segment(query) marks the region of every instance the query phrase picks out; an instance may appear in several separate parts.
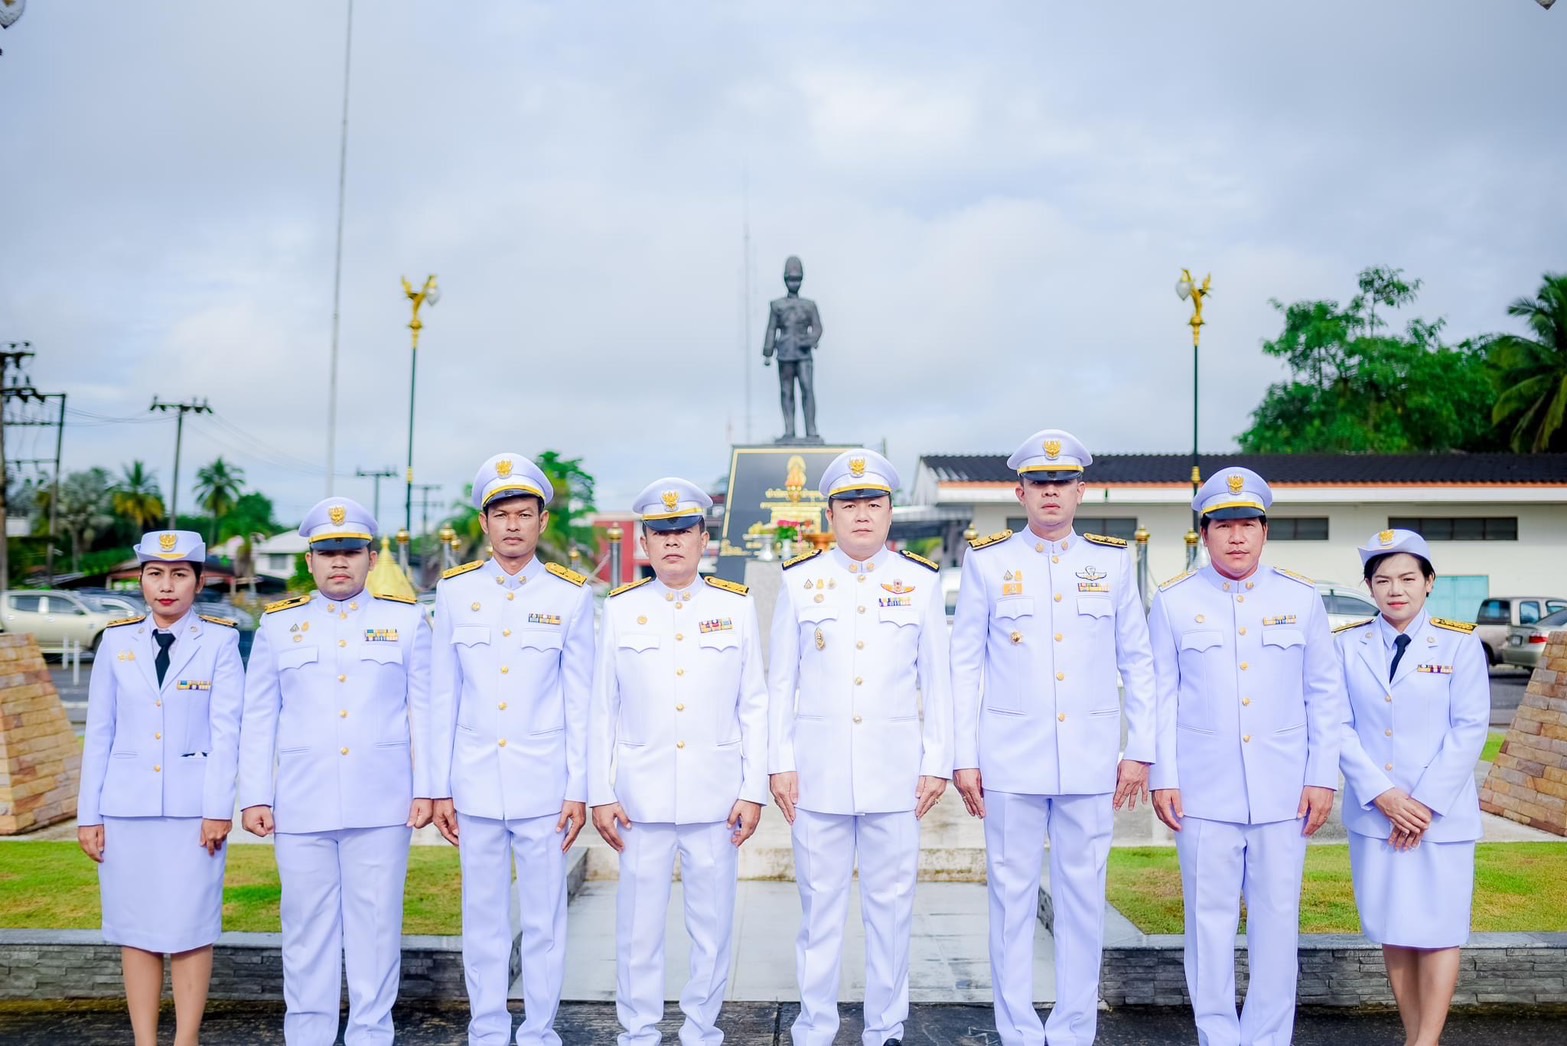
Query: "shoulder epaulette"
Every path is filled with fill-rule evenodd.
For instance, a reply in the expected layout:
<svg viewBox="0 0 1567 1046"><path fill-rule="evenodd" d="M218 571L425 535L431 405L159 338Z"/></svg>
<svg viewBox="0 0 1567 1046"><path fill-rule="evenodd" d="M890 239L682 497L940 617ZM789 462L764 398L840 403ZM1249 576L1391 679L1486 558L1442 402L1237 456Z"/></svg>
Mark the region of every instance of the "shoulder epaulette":
<svg viewBox="0 0 1567 1046"><path fill-rule="evenodd" d="M409 605L417 605L418 601L416 597L408 596L392 593L384 593L382 594L376 594L374 598L381 600L394 602Z"/></svg>
<svg viewBox="0 0 1567 1046"><path fill-rule="evenodd" d="M267 614L289 609L307 604L312 598L311 594L304 594L267 604L262 613Z"/></svg>
<svg viewBox="0 0 1567 1046"><path fill-rule="evenodd" d="M653 580L652 576L648 576L619 586L615 588L608 593L608 598L612 598L633 590Z"/></svg>
<svg viewBox="0 0 1567 1046"><path fill-rule="evenodd" d="M586 576L570 569L554 563L546 563L546 570L551 574L579 587L584 585L588 580Z"/></svg>
<svg viewBox="0 0 1567 1046"><path fill-rule="evenodd" d="M1189 570L1178 575L1160 584L1158 587L1160 591L1166 590L1196 575L1197 572Z"/></svg>
<svg viewBox="0 0 1567 1046"><path fill-rule="evenodd" d="M748 586L721 578L709 575L704 578L705 583L712 587L743 596L748 594Z"/></svg>
<svg viewBox="0 0 1567 1046"><path fill-rule="evenodd" d="M935 572L939 572L941 568L938 564L931 560L906 549L899 551L904 558L921 565Z"/></svg>
<svg viewBox="0 0 1567 1046"><path fill-rule="evenodd" d="M1432 617L1429 622L1437 627L1466 634L1472 633L1476 629L1476 624Z"/></svg>
<svg viewBox="0 0 1567 1046"><path fill-rule="evenodd" d="M443 580L458 576L465 573L477 569L486 561L481 559L473 561L450 568L442 572L441 577Z"/></svg>
<svg viewBox="0 0 1567 1046"><path fill-rule="evenodd" d="M202 620L212 624L234 628L238 628L238 623L236 620L201 614L197 616Z"/></svg>
<svg viewBox="0 0 1567 1046"><path fill-rule="evenodd" d="M1373 623L1376 619L1374 618L1368 618L1337 626L1330 631L1334 634L1337 634L1359 628Z"/></svg>
<svg viewBox="0 0 1567 1046"><path fill-rule="evenodd" d="M974 550L982 549L989 546L1006 540L1013 536L1013 530L1006 529L982 538L975 538L969 541L970 548Z"/></svg>
<svg viewBox="0 0 1567 1046"><path fill-rule="evenodd" d="M1128 543L1125 539L1104 535L1089 533L1084 533L1082 536L1084 540L1094 544L1111 547L1124 548L1128 547Z"/></svg>
<svg viewBox="0 0 1567 1046"><path fill-rule="evenodd" d="M147 615L131 616L111 621L104 627L111 628L139 623L145 620Z"/></svg>
<svg viewBox="0 0 1567 1046"><path fill-rule="evenodd" d="M821 554L822 549L814 549L795 557L783 563L781 569L786 570L805 562Z"/></svg>
<svg viewBox="0 0 1567 1046"><path fill-rule="evenodd" d="M1273 567L1277 573L1310 587L1315 588L1316 583L1314 579L1298 573L1279 567Z"/></svg>

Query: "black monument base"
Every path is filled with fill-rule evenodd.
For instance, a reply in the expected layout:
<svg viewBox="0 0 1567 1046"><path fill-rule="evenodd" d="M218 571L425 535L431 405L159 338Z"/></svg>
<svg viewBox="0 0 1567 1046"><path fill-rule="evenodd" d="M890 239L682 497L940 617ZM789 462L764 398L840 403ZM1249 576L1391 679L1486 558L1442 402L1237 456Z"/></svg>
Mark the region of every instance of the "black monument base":
<svg viewBox="0 0 1567 1046"><path fill-rule="evenodd" d="M840 454L861 444L824 444L818 436L813 443L798 438L786 444L738 445L732 449L725 509L716 573L721 577L743 583L746 561L756 558L768 544L761 528L786 522L809 524L811 529L827 531L826 499L817 489L825 468Z"/></svg>

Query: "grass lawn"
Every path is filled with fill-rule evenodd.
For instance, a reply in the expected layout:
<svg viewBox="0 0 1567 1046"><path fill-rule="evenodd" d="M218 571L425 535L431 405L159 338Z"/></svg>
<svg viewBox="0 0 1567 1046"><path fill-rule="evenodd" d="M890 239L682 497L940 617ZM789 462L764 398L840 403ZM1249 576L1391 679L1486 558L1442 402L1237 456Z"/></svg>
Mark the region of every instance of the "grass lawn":
<svg viewBox="0 0 1567 1046"><path fill-rule="evenodd" d="M0 843L0 928L97 929L101 924L99 892L96 867L73 842ZM404 934L456 935L460 933L460 885L458 853L450 847L419 846L411 848L404 912ZM227 931L278 932L280 888L272 846L243 845L230 848L226 873L223 927Z"/></svg>
<svg viewBox="0 0 1567 1046"><path fill-rule="evenodd" d="M1567 932L1567 843L1482 843L1477 848L1473 927L1476 932ZM1183 913L1178 859L1174 848L1119 848L1110 852L1108 901L1146 933L1183 933ZM1301 907L1301 925L1303 933L1359 933L1346 844L1309 847Z"/></svg>
<svg viewBox="0 0 1567 1046"><path fill-rule="evenodd" d="M1493 763L1506 737L1506 731L1491 730L1489 734L1480 758L1482 762Z"/></svg>

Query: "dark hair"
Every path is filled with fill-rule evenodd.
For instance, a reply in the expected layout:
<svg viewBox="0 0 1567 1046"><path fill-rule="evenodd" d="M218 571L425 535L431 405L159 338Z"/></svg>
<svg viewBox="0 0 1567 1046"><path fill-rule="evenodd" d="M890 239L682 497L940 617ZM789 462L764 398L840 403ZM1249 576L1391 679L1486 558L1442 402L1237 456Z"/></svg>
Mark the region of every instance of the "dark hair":
<svg viewBox="0 0 1567 1046"><path fill-rule="evenodd" d="M508 501L522 499L535 501L537 513L542 514L545 510L545 504L543 498L537 495L525 493L518 493L499 498L489 502L484 506L483 513L487 518L493 508Z"/></svg>
<svg viewBox="0 0 1567 1046"><path fill-rule="evenodd" d="M1209 526L1210 522L1213 522L1211 514L1204 514L1200 520L1199 528L1201 532L1205 533ZM1268 517L1264 514L1258 517L1241 517L1244 518L1257 518L1261 525L1266 526L1268 522Z"/></svg>
<svg viewBox="0 0 1567 1046"><path fill-rule="evenodd" d="M1390 556L1400 554L1396 551L1375 555L1364 564L1363 579L1369 585L1378 567ZM1430 562L1426 558L1415 553L1404 553L1411 555L1418 563L1423 577L1428 581L1436 578L1436 573Z"/></svg>
<svg viewBox="0 0 1567 1046"><path fill-rule="evenodd" d="M192 568L198 588L200 586L203 573L203 564L187 560L178 560L176 561L148 561L140 564L139 576L144 576L146 566L156 563L163 565L174 565L178 563L182 563Z"/></svg>

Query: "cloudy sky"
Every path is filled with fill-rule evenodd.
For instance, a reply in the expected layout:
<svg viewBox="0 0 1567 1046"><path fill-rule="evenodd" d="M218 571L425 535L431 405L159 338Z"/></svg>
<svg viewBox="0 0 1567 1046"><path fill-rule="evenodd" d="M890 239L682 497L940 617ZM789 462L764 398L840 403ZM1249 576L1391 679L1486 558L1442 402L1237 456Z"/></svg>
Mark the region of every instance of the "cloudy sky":
<svg viewBox="0 0 1567 1046"><path fill-rule="evenodd" d="M780 431L776 371L760 366L761 330L787 254L799 253L825 325L817 369L820 428L830 440L884 443L907 477L922 452L1007 452L1036 427L1069 427L1096 451L1184 450L1190 440L1190 340L1172 287L1182 265L1214 276L1202 361L1202 449L1228 449L1279 368L1258 347L1279 325L1267 299L1348 298L1360 267L1389 263L1426 280L1419 312L1446 317L1453 337L1506 327L1505 304L1567 266L1566 6L1545 13L1531 0L1378 0L1155 2L444 3L359 0L354 8L335 492L371 500L357 467L401 466L406 452L409 350L399 278L438 273L444 297L428 315L419 361L416 472L451 501L488 454L553 449L582 458L612 508L664 473L710 481L726 471L730 442L768 441ZM35 386L69 393L66 469L145 460L168 486L174 421L147 413L151 399L206 398L215 412L186 424L182 502L196 466L222 454L293 521L327 490L327 404L346 0L285 4L34 2L0 41L0 341L31 340ZM32 430L10 432L7 457L46 456ZM745 301L742 230L748 213L753 281ZM382 518L395 527L401 489L386 485Z"/></svg>

